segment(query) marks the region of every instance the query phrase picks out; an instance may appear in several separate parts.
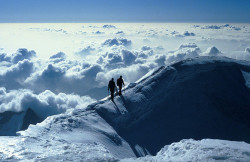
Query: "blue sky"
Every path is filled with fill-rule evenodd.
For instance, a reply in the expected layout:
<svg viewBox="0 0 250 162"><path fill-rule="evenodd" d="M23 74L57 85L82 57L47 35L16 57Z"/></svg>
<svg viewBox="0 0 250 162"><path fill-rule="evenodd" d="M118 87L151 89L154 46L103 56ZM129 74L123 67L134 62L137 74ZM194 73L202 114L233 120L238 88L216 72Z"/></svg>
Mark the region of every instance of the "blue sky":
<svg viewBox="0 0 250 162"><path fill-rule="evenodd" d="M250 23L250 0L0 0L0 22L246 22Z"/></svg>

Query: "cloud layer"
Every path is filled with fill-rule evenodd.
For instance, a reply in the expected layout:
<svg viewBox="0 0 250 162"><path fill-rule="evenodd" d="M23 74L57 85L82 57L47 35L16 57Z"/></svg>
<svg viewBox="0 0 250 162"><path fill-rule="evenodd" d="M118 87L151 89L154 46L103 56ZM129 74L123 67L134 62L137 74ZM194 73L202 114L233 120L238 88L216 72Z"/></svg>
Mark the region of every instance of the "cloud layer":
<svg viewBox="0 0 250 162"><path fill-rule="evenodd" d="M78 95L61 93L57 94L57 95L52 92L48 90L45 91L39 94L35 94L31 91L27 89L14 90L8 91L3 87L0 87L0 113L7 111L11 111L18 112L25 111L29 108L33 110L38 116L44 119L49 116L62 113L68 111L66 110L75 109L79 109L84 108L89 104L94 102L96 100L94 100L89 97L81 97Z"/></svg>
<svg viewBox="0 0 250 162"><path fill-rule="evenodd" d="M249 25L219 24L145 24L50 24L31 24L28 26L24 26L20 25L13 25L9 28L0 32L0 42L1 46L0 57L0 87L5 87L7 91L11 90L28 89L37 95L47 90L51 91L55 94L63 93L84 96L86 95L96 99L101 99L107 95L107 83L112 78L117 78L122 75L126 84L134 82L151 70L159 66L168 65L172 63L183 59L206 55L211 56L225 56L237 59L241 59L250 60L249 40ZM30 37L40 41L42 43L31 42ZM14 51L8 49L9 46L13 46ZM16 42L12 35L17 35ZM222 32L221 36L218 32Z"/></svg>

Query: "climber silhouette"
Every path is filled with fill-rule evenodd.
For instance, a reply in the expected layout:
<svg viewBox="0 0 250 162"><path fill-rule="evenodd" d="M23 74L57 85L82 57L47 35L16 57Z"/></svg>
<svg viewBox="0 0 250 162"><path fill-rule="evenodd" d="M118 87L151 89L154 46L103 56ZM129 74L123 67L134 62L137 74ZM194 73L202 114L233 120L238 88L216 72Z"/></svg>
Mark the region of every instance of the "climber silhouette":
<svg viewBox="0 0 250 162"><path fill-rule="evenodd" d="M108 87L108 91L110 91L111 95L111 100L114 101L113 98L114 100L114 94L116 87L114 80L114 78L112 78L109 82Z"/></svg>
<svg viewBox="0 0 250 162"><path fill-rule="evenodd" d="M122 76L119 76L121 77L117 79L117 85L119 88L119 96L121 96L122 95L121 90L122 90L122 86L125 86L124 82L122 78Z"/></svg>

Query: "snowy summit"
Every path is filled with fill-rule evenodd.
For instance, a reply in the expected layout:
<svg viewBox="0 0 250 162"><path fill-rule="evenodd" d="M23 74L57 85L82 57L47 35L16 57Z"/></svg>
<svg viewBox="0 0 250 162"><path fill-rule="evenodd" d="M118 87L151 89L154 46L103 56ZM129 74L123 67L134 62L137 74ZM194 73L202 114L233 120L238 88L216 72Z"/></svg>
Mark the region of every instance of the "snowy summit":
<svg viewBox="0 0 250 162"><path fill-rule="evenodd" d="M108 97L85 107L79 107L58 115L50 116L42 122L35 125L30 125L27 130L17 132L17 136L8 136L2 137L0 142L1 152L0 156L1 160L28 160L49 161L53 160L94 161L102 160L107 161L210 161L220 160L231 161L250 161L250 145L244 142L250 142L250 117L250 91L249 84L250 62L231 59L223 57L198 57L181 61L168 66L163 66L150 72L135 83L130 83L123 91L123 96L116 95L113 103ZM10 129L16 121L24 125L31 124L39 119L39 114L36 114L37 119L25 119L26 114L37 113L29 110L24 113L6 114L12 117L7 119L2 113L1 121L5 126L1 125L1 131Z"/></svg>

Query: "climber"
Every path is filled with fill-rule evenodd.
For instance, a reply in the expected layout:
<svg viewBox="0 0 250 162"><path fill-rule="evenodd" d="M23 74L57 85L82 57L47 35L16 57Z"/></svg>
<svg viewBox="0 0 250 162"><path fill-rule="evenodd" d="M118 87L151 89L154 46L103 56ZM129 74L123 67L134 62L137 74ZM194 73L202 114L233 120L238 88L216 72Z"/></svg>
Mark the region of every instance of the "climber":
<svg viewBox="0 0 250 162"><path fill-rule="evenodd" d="M116 87L114 80L114 78L112 78L109 82L108 87L108 91L112 92L111 93L111 99L113 102L114 96L114 94Z"/></svg>
<svg viewBox="0 0 250 162"><path fill-rule="evenodd" d="M119 76L121 77L117 79L117 85L119 88L119 96L123 95L122 94L121 92L122 88L122 85L125 86L124 82L122 78L122 76Z"/></svg>

